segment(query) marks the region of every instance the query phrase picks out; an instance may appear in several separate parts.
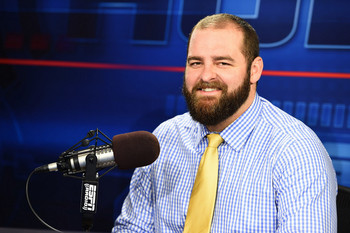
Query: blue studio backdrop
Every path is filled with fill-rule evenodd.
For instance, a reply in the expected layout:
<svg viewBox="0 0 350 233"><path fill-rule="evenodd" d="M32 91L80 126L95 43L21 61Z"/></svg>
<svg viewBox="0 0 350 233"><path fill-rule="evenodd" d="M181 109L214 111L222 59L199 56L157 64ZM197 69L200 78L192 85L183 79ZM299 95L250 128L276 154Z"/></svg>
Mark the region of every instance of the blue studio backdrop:
<svg viewBox="0 0 350 233"><path fill-rule="evenodd" d="M25 194L25 183L30 172L38 166L56 161L61 153L85 137L89 130L98 129L108 136L140 130L153 131L157 125L169 118L187 111L181 92L188 34L195 23L206 15L222 12L232 13L248 20L256 29L260 37L261 53L265 65L263 74L258 86L258 93L311 127L321 139L332 158L339 184L350 187L350 13L350 1L344 0L120 0L0 0L0 166L0 227L29 228L47 228L37 220L28 207ZM53 173L33 175L28 190L34 210L48 223L59 230L81 230L80 200L81 181ZM100 180L97 211L93 231L109 232L126 196L132 171L115 169Z"/></svg>

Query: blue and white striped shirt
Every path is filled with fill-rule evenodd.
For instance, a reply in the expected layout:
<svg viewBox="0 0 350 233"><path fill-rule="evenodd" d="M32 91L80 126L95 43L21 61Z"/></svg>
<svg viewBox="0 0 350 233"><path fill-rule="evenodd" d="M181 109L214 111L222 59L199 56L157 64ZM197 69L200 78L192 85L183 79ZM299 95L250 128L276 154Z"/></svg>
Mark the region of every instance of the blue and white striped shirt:
<svg viewBox="0 0 350 233"><path fill-rule="evenodd" d="M336 204L337 181L330 157L314 132L298 120L282 111L266 100L256 95L254 102L246 112L219 134L225 140L219 147L219 177L216 204L210 232L336 232L337 227ZM208 143L206 136L209 132L205 126L193 120L189 114L186 113L175 117L161 124L154 132L159 141L161 150L159 157L153 164L135 170L130 185L130 191L123 205L122 211L115 224L112 232L183 232L187 209L198 166L202 155Z"/></svg>

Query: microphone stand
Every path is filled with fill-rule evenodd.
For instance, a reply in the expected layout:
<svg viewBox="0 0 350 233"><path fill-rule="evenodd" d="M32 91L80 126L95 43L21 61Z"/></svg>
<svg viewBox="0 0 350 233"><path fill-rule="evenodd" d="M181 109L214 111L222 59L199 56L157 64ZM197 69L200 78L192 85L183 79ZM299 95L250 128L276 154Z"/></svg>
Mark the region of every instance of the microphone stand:
<svg viewBox="0 0 350 233"><path fill-rule="evenodd" d="M97 158L95 153L90 153L86 158L86 171L82 178L81 199L81 204L80 211L82 214L82 224L83 230L89 232L93 225L93 219L95 212L96 214L97 206L98 184L98 174L96 171Z"/></svg>
<svg viewBox="0 0 350 233"><path fill-rule="evenodd" d="M80 176L75 176L73 171L66 170L63 175L67 177L78 178L82 180L81 193L80 211L82 215L82 227L84 231L88 232L92 229L94 216L97 211L97 204L99 179L115 167L115 166L111 168L99 177L97 166L97 161L96 150L97 146L99 140L108 145L111 146L112 140L100 131L98 129L89 131L88 135L75 145L70 148L66 151L61 154L61 159L66 160L71 158L71 153L78 148L82 146L87 146L91 141L95 141L94 149L86 156L85 160L86 164L84 173ZM99 132L103 135L105 139L99 138Z"/></svg>
<svg viewBox="0 0 350 233"><path fill-rule="evenodd" d="M104 168L98 166L96 152L103 149L112 147L112 140L98 129L94 130L90 130L84 138L60 155L57 163L57 167L59 171L63 172L63 176L82 180L80 211L82 215L82 226L85 231L89 232L92 228L94 215L97 211L98 181L101 178L116 167L116 164L107 170L101 175L99 176L98 172ZM33 170L27 179L26 186L26 196L30 208L36 217L45 225L54 231L61 232L48 224L43 220L39 216L35 211L32 206L29 199L28 189L30 177L39 170ZM94 140L94 145L90 146L89 153L85 158L85 170L80 170L80 166L78 160L78 156L82 153L87 153L80 151L75 151L83 147L87 147ZM98 137L100 132L104 138ZM74 166L69 162L74 160ZM83 172L80 176L76 174ZM105 145L97 146L102 143Z"/></svg>
<svg viewBox="0 0 350 233"><path fill-rule="evenodd" d="M86 171L82 178L81 195L80 207L80 211L82 214L82 226L84 231L90 231L93 225L93 219L97 209L97 205L98 183L98 174L96 171L97 158L95 154L91 152L86 158Z"/></svg>

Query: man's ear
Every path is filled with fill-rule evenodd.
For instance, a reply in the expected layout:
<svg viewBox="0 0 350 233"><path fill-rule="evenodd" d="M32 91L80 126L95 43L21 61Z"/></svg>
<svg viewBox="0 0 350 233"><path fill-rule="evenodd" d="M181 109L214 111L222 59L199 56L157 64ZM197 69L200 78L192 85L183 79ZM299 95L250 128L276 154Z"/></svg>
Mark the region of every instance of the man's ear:
<svg viewBox="0 0 350 233"><path fill-rule="evenodd" d="M256 57L253 61L251 65L250 72L250 83L253 84L257 83L261 76L263 69L263 59L260 57Z"/></svg>

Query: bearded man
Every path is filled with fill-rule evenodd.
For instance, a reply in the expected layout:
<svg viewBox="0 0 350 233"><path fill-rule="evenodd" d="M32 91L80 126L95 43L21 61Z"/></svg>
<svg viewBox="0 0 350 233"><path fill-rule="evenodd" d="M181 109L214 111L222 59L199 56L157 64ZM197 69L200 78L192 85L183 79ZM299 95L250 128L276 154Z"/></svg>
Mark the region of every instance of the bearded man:
<svg viewBox="0 0 350 233"><path fill-rule="evenodd" d="M312 232L336 232L337 227L336 204L337 183L333 166L327 151L313 131L301 122L276 107L257 94L257 83L261 76L263 68L263 61L259 54L259 41L255 31L244 19L228 14L217 14L202 19L193 29L189 39L183 89L189 112L175 117L161 124L154 132L159 141L161 150L158 159L151 165L136 169L131 180L129 193L124 202L121 214L116 220L113 232ZM212 135L215 135L216 146L208 145Z"/></svg>

